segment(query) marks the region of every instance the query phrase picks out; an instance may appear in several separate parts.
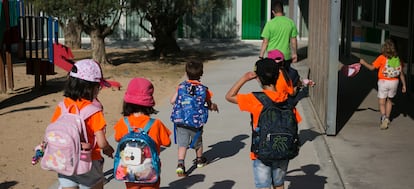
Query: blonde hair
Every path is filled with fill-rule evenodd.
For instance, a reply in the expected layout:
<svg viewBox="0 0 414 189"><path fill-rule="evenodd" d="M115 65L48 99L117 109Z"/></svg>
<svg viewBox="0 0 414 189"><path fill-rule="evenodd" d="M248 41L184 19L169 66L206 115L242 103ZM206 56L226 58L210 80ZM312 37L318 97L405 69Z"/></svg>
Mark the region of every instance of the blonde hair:
<svg viewBox="0 0 414 189"><path fill-rule="evenodd" d="M381 50L381 53L388 58L394 57L398 56L398 54L396 50L395 45L391 39L386 39L384 43Z"/></svg>

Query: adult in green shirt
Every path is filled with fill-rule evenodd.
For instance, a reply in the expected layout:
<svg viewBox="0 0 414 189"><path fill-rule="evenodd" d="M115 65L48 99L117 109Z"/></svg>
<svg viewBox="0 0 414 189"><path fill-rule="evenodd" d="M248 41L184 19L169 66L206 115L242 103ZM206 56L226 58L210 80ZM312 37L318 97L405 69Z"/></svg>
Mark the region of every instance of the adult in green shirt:
<svg viewBox="0 0 414 189"><path fill-rule="evenodd" d="M274 17L266 23L261 35L263 39L260 53L259 58L263 58L266 51L277 49L284 54L285 62L285 68L288 68L293 61L293 63L297 62L297 29L292 19L284 16L283 7L283 3L279 1L272 1L272 7L271 11Z"/></svg>

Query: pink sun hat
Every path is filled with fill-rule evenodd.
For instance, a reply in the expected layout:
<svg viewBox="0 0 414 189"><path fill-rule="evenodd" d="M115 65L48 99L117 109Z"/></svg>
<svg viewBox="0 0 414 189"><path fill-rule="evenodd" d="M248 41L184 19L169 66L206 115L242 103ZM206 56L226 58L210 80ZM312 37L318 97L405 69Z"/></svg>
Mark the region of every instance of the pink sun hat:
<svg viewBox="0 0 414 189"><path fill-rule="evenodd" d="M279 60L283 61L284 59L284 55L280 50L276 49L274 50L268 51L268 58L276 60Z"/></svg>
<svg viewBox="0 0 414 189"><path fill-rule="evenodd" d="M95 61L91 59L84 59L76 62L75 61L74 67L76 67L76 69L72 68L72 69L69 74L70 76L87 81L100 83L103 86L109 87L112 85L102 78L104 77L103 76L101 68L98 62Z"/></svg>
<svg viewBox="0 0 414 189"><path fill-rule="evenodd" d="M154 88L152 83L148 80L144 78L133 78L129 83L126 92L125 91L124 101L128 103L139 105L147 107L152 107L156 104L155 103L153 96Z"/></svg>

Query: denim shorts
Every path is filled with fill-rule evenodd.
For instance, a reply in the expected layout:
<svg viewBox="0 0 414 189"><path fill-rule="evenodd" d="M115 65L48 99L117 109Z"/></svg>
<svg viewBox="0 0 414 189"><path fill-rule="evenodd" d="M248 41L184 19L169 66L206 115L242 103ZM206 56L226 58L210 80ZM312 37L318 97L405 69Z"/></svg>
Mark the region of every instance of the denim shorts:
<svg viewBox="0 0 414 189"><path fill-rule="evenodd" d="M280 160L272 162L268 165L263 164L261 160L255 159L257 160L253 160L253 171L255 184L256 188L270 188L273 186L280 186L284 184L286 174L288 165L289 164L289 160Z"/></svg>
<svg viewBox="0 0 414 189"><path fill-rule="evenodd" d="M61 188L62 187L74 187L78 186L79 188L80 189L87 189L91 188L98 183L102 181L104 177L103 172L103 166L104 160L103 158L100 160L93 160L92 163L92 170L87 173L81 175L65 176L67 175L58 174L58 180Z"/></svg>
<svg viewBox="0 0 414 189"><path fill-rule="evenodd" d="M194 149L197 149L201 147L202 145L202 137L203 131L202 129L198 129L198 130L192 128L188 128L184 126L177 126L176 129L176 141L179 147L189 147L191 143L192 143L197 132L199 131L201 132L198 137L197 140L194 145Z"/></svg>

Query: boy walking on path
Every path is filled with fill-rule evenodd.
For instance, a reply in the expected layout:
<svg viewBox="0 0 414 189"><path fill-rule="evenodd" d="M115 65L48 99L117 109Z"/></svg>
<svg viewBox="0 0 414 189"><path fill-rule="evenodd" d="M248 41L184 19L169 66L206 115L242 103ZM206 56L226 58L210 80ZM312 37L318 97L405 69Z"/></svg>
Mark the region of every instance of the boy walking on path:
<svg viewBox="0 0 414 189"><path fill-rule="evenodd" d="M399 80L401 80L402 86L402 92L405 93L406 91L406 86L405 77L403 71L403 66L396 50L394 43L388 38L383 45L381 51L381 53L372 64L368 64L364 59L360 59L360 63L366 67L370 70L378 69L378 95L379 107L381 115L380 122L380 129L387 129L389 125L390 121L390 116L392 108L392 100L396 95L399 83Z"/></svg>
<svg viewBox="0 0 414 189"><path fill-rule="evenodd" d="M208 112L209 110L218 112L218 106L211 101L213 94L209 89L200 82L201 77L203 74L203 66L202 62L188 62L185 68L188 79L180 84L176 92L172 97L170 101L173 106L173 110L171 116L171 120L174 124L174 135L175 141L178 145L178 162L176 172L179 177L186 176L185 164L185 160L187 149L191 148L195 149L196 155L194 162L199 168L203 167L207 162L207 159L203 155L202 137L204 125L206 124L208 117Z"/></svg>
<svg viewBox="0 0 414 189"><path fill-rule="evenodd" d="M226 100L232 103L238 104L240 110L249 112L252 116L253 126L252 124L253 130L257 130L260 115L262 110L264 107L261 102L257 99L253 93L239 94L239 91L246 82L255 79L257 79L263 90L262 92L274 102L283 102L287 100L286 92L281 92L276 89L276 81L279 77L279 65L272 59L265 58L256 62L255 72L250 71L244 74L232 87L226 94ZM264 163L260 160L258 158L257 154L251 152L250 157L253 163L253 171L256 188L269 188L284 189L284 182L289 160L275 160L269 163ZM294 116L298 117L299 116L296 111Z"/></svg>

